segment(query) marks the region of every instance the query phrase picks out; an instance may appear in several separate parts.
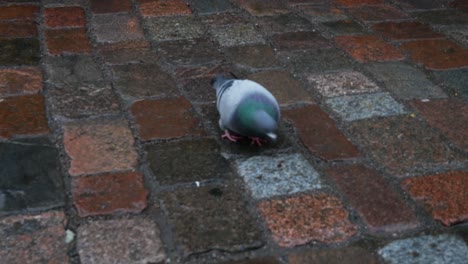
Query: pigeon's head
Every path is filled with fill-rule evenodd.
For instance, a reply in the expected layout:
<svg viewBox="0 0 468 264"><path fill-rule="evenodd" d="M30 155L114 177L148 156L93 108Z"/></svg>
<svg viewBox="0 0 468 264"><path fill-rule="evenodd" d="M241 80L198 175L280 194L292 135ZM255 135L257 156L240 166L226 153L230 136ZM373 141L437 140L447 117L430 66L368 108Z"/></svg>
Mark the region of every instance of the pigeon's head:
<svg viewBox="0 0 468 264"><path fill-rule="evenodd" d="M254 114L254 118L255 124L253 128L253 132L259 136L263 138L268 138L272 141L275 142L277 138L277 121L270 115L266 112L261 110L260 111L256 111Z"/></svg>

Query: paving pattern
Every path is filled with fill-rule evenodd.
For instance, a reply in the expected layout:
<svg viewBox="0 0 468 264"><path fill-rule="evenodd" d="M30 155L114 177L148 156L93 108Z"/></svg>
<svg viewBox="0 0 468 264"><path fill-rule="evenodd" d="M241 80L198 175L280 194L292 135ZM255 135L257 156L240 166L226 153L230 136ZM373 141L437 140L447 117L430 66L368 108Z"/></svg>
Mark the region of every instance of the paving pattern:
<svg viewBox="0 0 468 264"><path fill-rule="evenodd" d="M468 1L464 0L47 0L0 0L0 258L2 263L70 263L74 264L139 263L303 264L312 263L468 263ZM282 109L278 142L260 147L250 146L248 140L234 143L220 139L214 91L209 80L218 73L252 79L264 85L277 97Z"/></svg>

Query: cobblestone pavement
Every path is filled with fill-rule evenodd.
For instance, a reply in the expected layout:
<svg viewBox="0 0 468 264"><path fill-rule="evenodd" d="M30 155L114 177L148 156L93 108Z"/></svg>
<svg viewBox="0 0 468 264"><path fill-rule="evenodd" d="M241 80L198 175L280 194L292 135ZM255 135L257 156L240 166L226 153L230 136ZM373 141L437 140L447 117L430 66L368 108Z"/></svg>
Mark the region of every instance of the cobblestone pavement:
<svg viewBox="0 0 468 264"><path fill-rule="evenodd" d="M468 0L272 0L0 0L0 258L2 263L162 263L288 264L311 263L468 263ZM248 142L231 143L220 138L214 91L208 82L217 72L252 79L266 86L277 97L282 109L279 141L263 147L250 146Z"/></svg>

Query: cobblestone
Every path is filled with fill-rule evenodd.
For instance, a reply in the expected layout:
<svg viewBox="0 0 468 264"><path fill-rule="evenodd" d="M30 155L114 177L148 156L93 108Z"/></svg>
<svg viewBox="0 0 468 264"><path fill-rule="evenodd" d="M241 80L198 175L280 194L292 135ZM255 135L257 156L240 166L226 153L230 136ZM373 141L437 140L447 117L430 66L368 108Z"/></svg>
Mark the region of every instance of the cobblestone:
<svg viewBox="0 0 468 264"><path fill-rule="evenodd" d="M352 121L374 117L383 116L401 115L407 112L403 106L396 101L387 93L373 93L369 94L365 94L335 97L326 100L326 102L344 121Z"/></svg>
<svg viewBox="0 0 468 264"><path fill-rule="evenodd" d="M428 80L425 74L414 67L400 62L387 62L385 63L375 63L369 64L366 68L375 78L384 83L385 87L398 98L406 100L413 99L423 99L442 98L446 97L445 93L438 87Z"/></svg>
<svg viewBox="0 0 468 264"><path fill-rule="evenodd" d="M39 93L43 89L42 85L43 79L41 70L37 67L22 67L20 68L8 68L0 69L0 97L4 97L14 95L32 94Z"/></svg>
<svg viewBox="0 0 468 264"><path fill-rule="evenodd" d="M402 182L402 186L407 189L410 195L416 200L424 203L431 213L434 219L441 221L445 225L450 225L465 221L468 217L468 205L464 202L466 199L466 195L464 192L468 185L468 172L450 172L447 173L407 179Z"/></svg>
<svg viewBox="0 0 468 264"><path fill-rule="evenodd" d="M140 213L146 206L146 200L148 193L143 184L143 175L136 172L129 172L127 173L117 173L92 176L75 177L72 181L72 193L74 204L77 209L79 216L83 217L97 215L133 213Z"/></svg>
<svg viewBox="0 0 468 264"><path fill-rule="evenodd" d="M304 107L283 111L284 116L291 121L297 129L300 138L312 154L316 155L325 160L334 160L347 159L359 156L359 152L355 146L346 139L343 135L336 127L334 122L329 117L329 116L318 107L314 105L309 105Z"/></svg>
<svg viewBox="0 0 468 264"><path fill-rule="evenodd" d="M36 215L21 215L4 218L0 220L0 234L3 238L0 242L0 256L3 263L36 263L40 262L55 263L69 263L69 259L66 253L67 247L64 240L65 234L65 217L63 212L59 211L51 211Z"/></svg>
<svg viewBox="0 0 468 264"><path fill-rule="evenodd" d="M76 121L66 124L64 128L64 147L71 160L69 173L73 176L106 172L117 170L125 170L132 169L136 166L137 160L137 154L134 148L134 141L130 130L126 122L122 118L105 120L101 120L97 119Z"/></svg>
<svg viewBox="0 0 468 264"><path fill-rule="evenodd" d="M238 161L236 166L239 173L246 183L255 199L269 198L280 195L288 195L300 192L322 188L318 172L299 154L288 154L286 155L280 155L272 157L259 156L250 158L245 160Z"/></svg>
<svg viewBox="0 0 468 264"><path fill-rule="evenodd" d="M144 219L122 219L120 220L103 220L95 221L79 227L77 233L77 247L80 258L83 263L150 263L159 263L163 262L166 256L160 237L160 232L158 226L150 220Z"/></svg>
<svg viewBox="0 0 468 264"><path fill-rule="evenodd" d="M379 255L387 262L392 264L396 263L409 264L424 262L422 263L448 263L461 264L466 261L466 254L468 254L468 248L462 240L456 237L448 235L439 235L437 236L424 236L394 241L379 250Z"/></svg>
<svg viewBox="0 0 468 264"><path fill-rule="evenodd" d="M384 178L377 172L361 165L354 165L350 166L340 167L330 169L325 172L332 178L337 185L340 191L344 193L350 202L364 220L371 232L379 233L386 232L400 232L406 229L413 229L419 225L415 216L411 209L404 205L403 199L389 187Z"/></svg>
<svg viewBox="0 0 468 264"><path fill-rule="evenodd" d="M259 202L258 207L265 221L267 226L272 233L274 240L282 247L291 247L307 243L313 240L328 243L341 242L346 240L353 236L357 231L357 227L348 220L348 213L339 200L335 197L324 194L318 194L316 195L304 195L278 200L270 200Z"/></svg>

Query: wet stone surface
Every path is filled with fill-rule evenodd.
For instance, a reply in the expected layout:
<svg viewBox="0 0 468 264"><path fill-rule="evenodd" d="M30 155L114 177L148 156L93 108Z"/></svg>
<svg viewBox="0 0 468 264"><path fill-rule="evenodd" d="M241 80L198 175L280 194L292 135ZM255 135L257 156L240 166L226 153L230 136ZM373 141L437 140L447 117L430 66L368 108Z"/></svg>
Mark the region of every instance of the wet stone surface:
<svg viewBox="0 0 468 264"><path fill-rule="evenodd" d="M226 49L226 53L227 57L235 63L242 65L249 66L255 68L269 68L279 66L279 62L276 58L273 50L270 46L261 44L259 45L237 46Z"/></svg>
<svg viewBox="0 0 468 264"><path fill-rule="evenodd" d="M170 185L180 183L191 183L196 181L200 181L219 178L226 178L232 173L228 163L222 156L218 145L216 141L211 139L198 139L196 140L171 142L148 145L145 148L151 169L157 181L163 185Z"/></svg>
<svg viewBox="0 0 468 264"><path fill-rule="evenodd" d="M119 99L112 89L110 85L105 84L99 85L86 84L78 87L71 86L53 87L49 90L49 98L54 115L69 118L79 118L97 115L119 113Z"/></svg>
<svg viewBox="0 0 468 264"><path fill-rule="evenodd" d="M378 251L379 255L388 263L393 264L439 263L448 263L459 264L466 263L466 257L468 254L468 246L459 237L448 235L439 235L437 236L424 236L398 240L390 243Z"/></svg>
<svg viewBox="0 0 468 264"><path fill-rule="evenodd" d="M314 263L321 264L342 264L344 259L348 264L359 264L363 263L372 264L378 264L379 262L377 257L373 254L367 250L361 247L355 246L348 247L337 249L329 249L317 251L312 250L308 251L296 252L289 255L288 258L290 264Z"/></svg>
<svg viewBox="0 0 468 264"><path fill-rule="evenodd" d="M225 26L211 27L210 32L222 47L229 47L241 45L254 44L263 44L266 42L260 32L255 29L252 25L246 23L244 24L234 24Z"/></svg>
<svg viewBox="0 0 468 264"><path fill-rule="evenodd" d="M324 4L312 5L308 5L297 7L302 11L303 11L308 19L315 22L319 22L332 21L347 19L347 17L344 11L334 6L328 4L328 3Z"/></svg>
<svg viewBox="0 0 468 264"><path fill-rule="evenodd" d="M200 64L215 63L221 61L223 58L222 54L218 51L216 44L209 40L205 39L194 39L192 40L188 40L168 41L160 43L159 48L163 51L164 55L171 63L179 65L193 65Z"/></svg>
<svg viewBox="0 0 468 264"><path fill-rule="evenodd" d="M95 15L91 21L92 27L93 27L97 42L115 42L128 40L143 39L143 31L137 18L124 14L103 14L101 15Z"/></svg>
<svg viewBox="0 0 468 264"><path fill-rule="evenodd" d="M134 64L120 65L113 67L114 79L115 86L124 96L132 98L141 98L154 96L157 97L165 97L178 94L177 88L175 82L170 74L161 69L157 64L148 64Z"/></svg>
<svg viewBox="0 0 468 264"><path fill-rule="evenodd" d="M327 48L330 47L330 42L319 34L318 32L304 31L302 32L291 32L279 34L273 36L273 40L276 46L281 50L309 49Z"/></svg>
<svg viewBox="0 0 468 264"><path fill-rule="evenodd" d="M133 169L137 163L137 154L134 148L134 141L133 136L127 122L121 118L115 118L111 119L94 119L75 121L67 123L64 127L64 147L71 160L69 172L73 176L121 170Z"/></svg>
<svg viewBox="0 0 468 264"><path fill-rule="evenodd" d="M453 99L440 99L442 100L420 101L415 100L410 104L418 110L431 126L436 128L445 136L458 147L464 151L468 151L468 128L468 103L461 100Z"/></svg>
<svg viewBox="0 0 468 264"><path fill-rule="evenodd" d="M400 115L406 113L404 106L400 104L391 97L389 93L384 92L382 93L376 93L356 95L335 97L326 100L326 102L344 121L352 121L374 117L383 116Z"/></svg>
<svg viewBox="0 0 468 264"><path fill-rule="evenodd" d="M7 217L0 220L0 235L2 238L0 241L0 257L3 263L39 263L43 262L50 263L69 263L69 258L67 255L67 246L65 243L65 216L63 212L59 211L51 211L36 215L20 215Z"/></svg>
<svg viewBox="0 0 468 264"><path fill-rule="evenodd" d="M59 87L68 86L84 86L88 84L93 85L102 84L103 80L103 76L99 66L91 56L85 55L70 55L72 56L51 57L45 58L45 69L48 77L47 81Z"/></svg>
<svg viewBox="0 0 468 264"><path fill-rule="evenodd" d="M166 257L166 254L160 236L159 226L147 219L140 219L136 218L134 219L100 220L91 222L80 226L77 231L77 248L80 258L83 263L97 264L102 263L127 263L131 264L144 263L162 263Z"/></svg>
<svg viewBox="0 0 468 264"><path fill-rule="evenodd" d="M196 115L190 102L184 97L179 97L175 98L171 98L155 100L141 100L136 102L131 106L130 111L133 116L138 127L139 135L142 140L165 139L178 138L190 135L204 135L201 123L199 119Z"/></svg>
<svg viewBox="0 0 468 264"><path fill-rule="evenodd" d="M202 25L191 16L184 16L182 17L169 17L151 18L145 19L144 24L149 34L151 40L158 41L172 40L187 39L199 38L204 34L203 30Z"/></svg>
<svg viewBox="0 0 468 264"><path fill-rule="evenodd" d="M309 75L307 79L314 89L320 92L321 95L325 97L330 97L363 93L374 92L380 91L380 88L373 82L360 72L348 71L343 72L324 74Z"/></svg>
<svg viewBox="0 0 468 264"><path fill-rule="evenodd" d="M246 78L257 82L265 87L268 87L268 90L274 95L278 102L281 106L291 104L302 101L307 102L311 102L313 101L309 94L307 93L302 84L289 73L289 72L281 70L273 70L269 71L259 72L248 76Z"/></svg>
<svg viewBox="0 0 468 264"><path fill-rule="evenodd" d="M162 193L160 196L167 211L168 217L174 228L176 242L180 245L183 250L185 255L214 249L230 251L235 250L241 250L246 248L259 246L264 242L261 242L260 232L257 228L254 219L246 208L240 193L241 189L236 186L231 184L220 186L216 185L197 188L183 189Z"/></svg>
<svg viewBox="0 0 468 264"><path fill-rule="evenodd" d="M49 54L54 55L81 53L91 53L91 44L86 33L86 28L67 28L65 29L54 29L45 31L45 38Z"/></svg>
<svg viewBox="0 0 468 264"><path fill-rule="evenodd" d="M322 186L318 172L314 169L302 155L298 154L282 154L271 157L267 156L257 156L244 160L240 160L236 162L237 171L246 183L254 199L269 198L280 195L288 195L300 192L304 192L309 190L320 189Z"/></svg>
<svg viewBox="0 0 468 264"><path fill-rule="evenodd" d="M334 122L330 117L317 106L313 105L306 105L306 106L283 111L283 116L293 124L296 128L300 138L303 143L313 155L325 160L340 160L354 158L360 156L358 149L339 131Z"/></svg>
<svg viewBox="0 0 468 264"><path fill-rule="evenodd" d="M410 208L405 205L403 199L395 192L390 187L383 177L376 171L361 165L352 165L328 169L326 173L335 183L340 191L345 194L352 206L357 209L358 213L362 217L370 232L377 233L381 233L400 232L404 230L413 229L419 225L417 218Z"/></svg>
<svg viewBox="0 0 468 264"><path fill-rule="evenodd" d="M232 10L232 6L229 0L195 0L197 1L192 1L190 4L190 8L194 10L195 10L195 12L202 15L209 14L227 12Z"/></svg>
<svg viewBox="0 0 468 264"><path fill-rule="evenodd" d="M439 133L435 132L424 123L414 118L406 116L395 116L372 120L364 120L353 122L350 129L354 137L358 139L361 145L367 148L371 156L379 163L385 166L388 171L394 176L403 176L409 174L423 171L436 166L446 164L450 161L459 161L461 157L449 148L446 141L441 137ZM431 141L431 145L426 143Z"/></svg>
<svg viewBox="0 0 468 264"><path fill-rule="evenodd" d="M406 100L411 99L419 99L442 98L446 97L444 92L430 81L429 81L424 73L412 66L398 62L389 62L385 63L373 63L366 66L366 70L379 81L383 82L386 88L394 94L398 98Z"/></svg>
<svg viewBox="0 0 468 264"><path fill-rule="evenodd" d="M435 78L437 83L444 87L449 95L457 97L462 97L468 100L468 86L464 85L468 82L468 69L454 69L456 70L438 71L433 71L432 73Z"/></svg>
<svg viewBox="0 0 468 264"><path fill-rule="evenodd" d="M0 97L23 94L33 94L42 91L42 85L43 79L41 70L37 67L22 67L20 68L8 68L0 69Z"/></svg>
<svg viewBox="0 0 468 264"><path fill-rule="evenodd" d="M0 65L38 65L41 58L39 41L34 38L22 38L20 39L16 39L0 40L0 50L3 50L0 54Z"/></svg>
<svg viewBox="0 0 468 264"><path fill-rule="evenodd" d="M126 172L122 173L116 173L90 176L76 177L72 179L72 192L74 204L77 209L79 217L83 217L97 215L120 214L129 213L138 213L145 209L148 192L145 188L143 182L143 174L136 172Z"/></svg>
<svg viewBox="0 0 468 264"><path fill-rule="evenodd" d="M64 205L63 177L60 171L58 159L58 150L49 142L39 138L26 143L21 141L5 142L0 142L0 215L5 212L28 210L34 210L47 209Z"/></svg>
<svg viewBox="0 0 468 264"><path fill-rule="evenodd" d="M334 48L327 48L325 49L317 49L304 51L288 52L284 52L280 53L278 57L282 62L291 67L293 72L300 74L308 74L312 72L337 71L336 70L351 69L351 64L348 59L341 50Z"/></svg>
<svg viewBox="0 0 468 264"><path fill-rule="evenodd" d="M0 100L0 138L11 138L17 136L40 135L47 135L50 131L47 120L45 105L45 99L43 95L37 94L35 95L28 95L8 98Z"/></svg>
<svg viewBox="0 0 468 264"><path fill-rule="evenodd" d="M323 22L322 24L327 27L330 32L336 35L340 35L357 34L364 33L366 32L364 28L361 25L354 21L349 19L345 19L343 20L333 21Z"/></svg>
<svg viewBox="0 0 468 264"><path fill-rule="evenodd" d="M318 194L316 195L302 195L280 200L267 200L259 203L258 207L275 241L282 247L291 247L308 243L314 240L324 243L333 243L345 241L354 235L357 231L357 227L348 220L348 213L341 203L336 197L325 194Z"/></svg>
<svg viewBox="0 0 468 264"><path fill-rule="evenodd" d="M466 193L465 191L468 187L468 172L459 171L461 172L453 172L445 173L420 177L412 178L404 180L401 184L404 189L408 191L412 198L419 202L423 203L433 216L433 218L448 226L468 220L468 206L466 202Z"/></svg>
<svg viewBox="0 0 468 264"><path fill-rule="evenodd" d="M307 31L314 27L308 20L300 16L289 14L283 14L285 15L272 16L264 17L259 19L258 22L259 25L265 33L270 34L281 33L286 32Z"/></svg>

